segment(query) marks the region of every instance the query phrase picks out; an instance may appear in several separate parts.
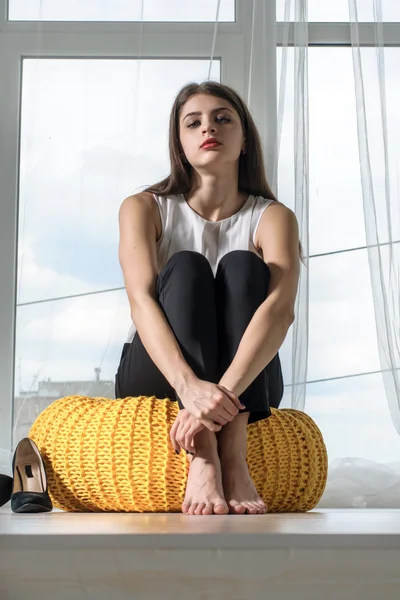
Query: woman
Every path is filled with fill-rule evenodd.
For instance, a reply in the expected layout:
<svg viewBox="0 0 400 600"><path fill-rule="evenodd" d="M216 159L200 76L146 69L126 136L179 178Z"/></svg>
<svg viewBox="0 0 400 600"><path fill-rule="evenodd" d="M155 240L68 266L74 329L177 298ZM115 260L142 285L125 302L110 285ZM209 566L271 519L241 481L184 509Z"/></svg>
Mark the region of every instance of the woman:
<svg viewBox="0 0 400 600"><path fill-rule="evenodd" d="M271 416L270 406L278 408L283 394L283 384L278 351L294 318L294 305L298 287L300 246L297 221L293 212L275 199L266 180L259 134L247 107L234 90L222 84L209 82L187 84L177 95L170 116L169 142L171 174L161 182L125 199L119 211L120 235L119 257L134 323L124 346L116 378L116 398L145 395L178 400L180 410L169 435L177 453L182 448L188 452L191 463L182 511L187 514L262 514L268 509L257 493L246 464L247 424Z"/></svg>

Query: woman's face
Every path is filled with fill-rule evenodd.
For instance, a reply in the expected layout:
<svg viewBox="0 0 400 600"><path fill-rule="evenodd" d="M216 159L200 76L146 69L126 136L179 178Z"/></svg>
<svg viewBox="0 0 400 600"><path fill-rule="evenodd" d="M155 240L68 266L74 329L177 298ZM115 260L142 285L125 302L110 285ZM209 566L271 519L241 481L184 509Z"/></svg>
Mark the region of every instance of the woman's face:
<svg viewBox="0 0 400 600"><path fill-rule="evenodd" d="M203 167L212 168L213 165L220 165L224 163L233 163L238 160L242 149L245 147L243 131L239 115L230 103L224 99L206 94L198 94L193 96L182 106L179 117L179 128L181 145L186 158L193 167ZM215 138L221 145L208 149L200 148L204 141L211 137ZM194 112L200 114L188 114Z"/></svg>

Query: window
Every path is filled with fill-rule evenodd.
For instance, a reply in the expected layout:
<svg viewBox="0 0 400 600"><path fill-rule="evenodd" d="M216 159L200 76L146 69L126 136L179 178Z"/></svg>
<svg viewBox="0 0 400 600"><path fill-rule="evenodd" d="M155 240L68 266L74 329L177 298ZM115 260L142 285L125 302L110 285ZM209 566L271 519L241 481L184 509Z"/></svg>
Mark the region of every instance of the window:
<svg viewBox="0 0 400 600"><path fill-rule="evenodd" d="M129 308L118 258L118 208L124 197L164 178L169 169L168 140L169 113L176 93L187 81L201 81L207 77L209 60L143 60L63 59L25 59L23 67L19 231L19 259L18 263L15 394L14 418L17 422L16 439L26 436L32 423L30 407L32 401L44 408L56 398L73 394L114 397L115 368L131 324ZM220 62L213 61L211 79L220 80Z"/></svg>
<svg viewBox="0 0 400 600"><path fill-rule="evenodd" d="M309 166L310 182L309 341L306 410L322 430L328 448L330 460L345 456L360 456L377 461L390 462L399 452L400 441L392 422L383 384L377 344L376 328L366 244L358 149L353 67L350 47L313 47L309 47ZM398 177L400 124L397 113L399 48L384 48L389 152L393 160L390 183L392 203L392 237L400 242L400 218L398 212ZM382 140L379 135L374 136L374 127L378 131L381 116L378 101L379 90L373 65L375 48L361 48L367 113L372 143L369 147L377 201L384 201L384 181ZM293 48L287 50L288 72L278 178L280 200L289 205L293 198L294 182L293 114ZM291 383L291 352L285 351L281 354L285 379ZM382 258L385 274L388 280L388 247L382 245ZM387 222L379 224L380 241L388 242ZM283 48L277 48L277 73L279 81ZM291 387L285 390L284 406L289 406ZM385 443L378 445L372 442L377 431ZM394 251L400 254L400 244L394 244Z"/></svg>
<svg viewBox="0 0 400 600"><path fill-rule="evenodd" d="M348 0L323 1L319 0L308 0L308 20L311 22L349 22L349 7ZM398 0L382 0L382 15L383 21L392 22L396 22L400 21L400 5ZM373 0L364 0L363 4L359 3L360 9L357 16L359 22L369 22L374 21L373 8ZM277 0L277 21L283 21L285 12L285 0ZM290 20L294 21L294 1L291 1L291 9Z"/></svg>
<svg viewBox="0 0 400 600"><path fill-rule="evenodd" d="M350 48L309 47L309 109L310 173L310 255L366 246L361 184L360 180L353 67ZM400 161L400 151L398 143L400 128L397 105L399 95L397 67L400 56L400 48L384 48L385 68L389 155ZM287 79L287 86L284 122L281 145L279 181L279 194L283 202L293 197L293 173L294 157L292 145L293 135L293 79L290 75ZM379 88L373 64L375 60L375 48L362 48L363 73L370 135L380 128ZM380 194L376 199L384 203L385 181L382 138L377 135L376 142L369 147L371 164L380 166L379 171L374 168L374 175L379 172L379 179L373 183ZM393 239L400 240L400 215L396 213L398 190L398 178L395 160L392 167L390 184L391 188L393 219L391 224ZM387 223L381 222L379 226L379 235L382 242L388 241ZM289 74L294 72L294 51L289 47L287 57ZM282 49L278 48L277 74L280 78Z"/></svg>
<svg viewBox="0 0 400 600"><path fill-rule="evenodd" d="M346 457L363 457L363 459L381 463L392 463L400 454L400 438L393 425L387 403L381 373L307 384L307 406L306 411L316 422L321 431L328 450L329 462Z"/></svg>
<svg viewBox="0 0 400 600"><path fill-rule="evenodd" d="M9 0L9 19L16 21L112 21L129 22L134 21L163 22L214 22L216 17L217 0L203 0L199 2L186 2L182 0L143 0L143 16L141 18L142 0L94 0L86 0L82 2L78 0ZM235 22L235 0L221 0L219 16L219 22Z"/></svg>

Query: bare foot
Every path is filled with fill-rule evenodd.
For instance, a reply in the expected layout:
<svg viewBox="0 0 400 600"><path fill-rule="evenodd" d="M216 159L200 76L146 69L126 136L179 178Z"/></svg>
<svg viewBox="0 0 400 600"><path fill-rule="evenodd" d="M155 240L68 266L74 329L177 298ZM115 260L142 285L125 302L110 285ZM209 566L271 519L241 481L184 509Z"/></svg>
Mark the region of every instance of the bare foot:
<svg viewBox="0 0 400 600"><path fill-rule="evenodd" d="M223 487L224 493L231 513L238 514L266 514L267 508L261 497L257 494L255 486L250 476L246 460L243 456L236 454L221 460Z"/></svg>
<svg viewBox="0 0 400 600"><path fill-rule="evenodd" d="M215 434L204 428L196 437L196 452L195 456L191 457L191 462L185 497L182 507L182 512L191 515L206 515L217 514L221 515L229 513L229 509L225 500L223 492L220 460L219 459Z"/></svg>

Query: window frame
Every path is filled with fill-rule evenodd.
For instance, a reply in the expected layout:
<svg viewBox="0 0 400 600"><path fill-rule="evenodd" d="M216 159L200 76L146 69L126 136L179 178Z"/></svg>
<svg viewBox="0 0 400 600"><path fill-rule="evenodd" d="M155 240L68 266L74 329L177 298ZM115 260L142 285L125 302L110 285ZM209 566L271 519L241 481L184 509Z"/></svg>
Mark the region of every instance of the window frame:
<svg viewBox="0 0 400 600"><path fill-rule="evenodd" d="M221 60L221 81L232 86L245 98L248 81L248 70L250 47L246 44L251 26L248 11L244 10L244 0L236 0L236 22L218 24L216 37L214 23L62 22L7 21L7 0L0 0L0 78L7 93L0 96L0 130L2 134L0 145L0 179L2 183L0 202L0 307L0 441L1 448L11 449L14 402L16 315L16 303L19 209L20 134L21 112L22 68L24 58L90 58L125 59L130 58L209 59L212 51L212 58ZM263 118L262 103L257 102L258 92L262 85L261 78L253 85L254 99L253 115ZM275 7L271 4L268 8L274 16L274 20L269 19L271 32L274 32ZM274 36L270 35L268 44L275 50ZM267 119L273 123L276 116L271 112ZM275 52L270 51L271 61L275 63ZM272 69L271 76L276 77Z"/></svg>
<svg viewBox="0 0 400 600"><path fill-rule="evenodd" d="M12 422L14 395L16 301L19 200L19 171L22 65L24 58L170 58L196 58L209 59L214 39L215 23L63 22L7 21L7 0L0 0L0 78L7 93L0 95L0 180L2 184L0 200L0 398L0 446L9 450L12 446ZM247 102L261 135L265 154L267 175L270 181L277 180L271 171L276 145L277 104L276 73L276 46L282 46L287 32L289 45L294 46L294 24L276 23L276 0L254 0L256 15L255 19L245 0L236 0L236 22L218 24L213 57L221 60L221 81L234 87ZM308 45L313 46L351 46L350 23L314 23L308 23ZM400 46L400 23L383 23L385 46ZM374 23L360 23L360 45L374 46Z"/></svg>

